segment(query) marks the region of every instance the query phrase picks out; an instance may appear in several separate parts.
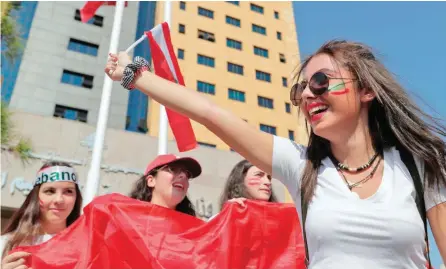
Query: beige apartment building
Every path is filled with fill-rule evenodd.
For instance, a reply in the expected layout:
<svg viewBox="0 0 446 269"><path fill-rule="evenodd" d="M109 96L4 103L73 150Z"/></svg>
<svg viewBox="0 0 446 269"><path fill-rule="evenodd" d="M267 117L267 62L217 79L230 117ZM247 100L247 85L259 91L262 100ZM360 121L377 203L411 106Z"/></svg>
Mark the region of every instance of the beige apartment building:
<svg viewBox="0 0 446 269"><path fill-rule="evenodd" d="M29 163L23 163L15 154L3 147L1 154L1 207L2 227L21 204L32 187L36 172L46 160L59 160L68 162L77 168L82 187L87 177L102 92L103 72L103 60L107 57L114 7L101 7L91 22L80 23L79 10L85 2L31 2L20 2L21 8L18 12L18 21L22 30L28 35L20 65L10 65L1 71L5 78L2 82L2 98L8 101L16 133L31 140L32 148ZM290 104L289 97L293 71L300 59L292 6L291 2L257 2L235 1L220 2L172 1L171 31L172 39L186 86L201 93L223 107L230 110L255 128L304 143L307 139L302 121L298 122L297 109ZM157 155L157 143L159 116L159 105L149 98L147 122L148 133L128 132L126 124L127 111L136 107L128 100L130 94L118 84L114 84L110 104L111 109L106 136L101 172L101 182L99 194L114 192L128 194L134 182L143 172L147 163ZM242 157L198 123L192 122L197 139L204 146L183 154L197 158L203 166L203 174L191 183L190 197L197 209L200 217L206 219L219 211L218 200L229 172ZM155 18L155 25L164 21L164 2L130 2L125 9L120 44L131 44L140 29L150 29L138 18ZM275 192L281 202L292 202L283 185L274 180ZM171 133L167 152L178 153Z"/></svg>
<svg viewBox="0 0 446 269"><path fill-rule="evenodd" d="M299 50L293 13L292 2L288 1L261 2L233 1L209 2L179 1L172 2L171 29L171 38L186 85L189 89L198 91L219 105L230 110L256 128L304 143L307 138L302 121L298 122L297 109L290 104L289 95L293 72L300 60ZM198 141L203 145L224 150L230 150L226 144L200 124L193 122L193 127ZM158 136L159 104L149 98L148 127L150 136ZM155 25L164 21L164 2L157 2ZM173 138L171 132L169 139Z"/></svg>

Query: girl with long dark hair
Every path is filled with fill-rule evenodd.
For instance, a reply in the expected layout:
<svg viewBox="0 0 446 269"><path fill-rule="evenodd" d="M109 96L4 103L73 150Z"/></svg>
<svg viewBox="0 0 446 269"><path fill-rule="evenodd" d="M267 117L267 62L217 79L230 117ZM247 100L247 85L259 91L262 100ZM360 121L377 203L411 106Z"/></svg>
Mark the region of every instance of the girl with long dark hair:
<svg viewBox="0 0 446 269"><path fill-rule="evenodd" d="M139 200L148 202L184 213L189 215L196 216L195 210L190 200L188 199L187 194L189 187L189 180L199 176L201 173L201 166L195 159L187 157L179 157L171 154L160 155L148 165L144 174L136 183L129 197Z"/></svg>
<svg viewBox="0 0 446 269"><path fill-rule="evenodd" d="M229 175L222 193L220 200L220 208L222 208L225 203L229 201L237 202L243 206L244 206L243 201L247 199L272 202L278 202L273 192L271 180L272 180L271 176L252 164L247 160L242 160L234 166Z"/></svg>

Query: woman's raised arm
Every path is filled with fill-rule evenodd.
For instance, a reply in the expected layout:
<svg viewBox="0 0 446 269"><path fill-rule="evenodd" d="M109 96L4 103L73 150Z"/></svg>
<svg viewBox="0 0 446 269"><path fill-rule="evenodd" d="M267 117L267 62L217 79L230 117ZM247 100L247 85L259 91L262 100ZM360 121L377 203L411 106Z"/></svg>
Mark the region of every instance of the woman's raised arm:
<svg viewBox="0 0 446 269"><path fill-rule="evenodd" d="M156 101L173 110L182 114L203 125L221 139L233 149L262 170L270 174L272 170L273 136L257 129L253 127L229 111L220 107L198 92L164 79L150 72L146 71L135 79L133 83L135 87ZM121 80L124 67L132 61L126 53L121 52L117 55L111 54L108 62L105 71L113 80L117 81Z"/></svg>

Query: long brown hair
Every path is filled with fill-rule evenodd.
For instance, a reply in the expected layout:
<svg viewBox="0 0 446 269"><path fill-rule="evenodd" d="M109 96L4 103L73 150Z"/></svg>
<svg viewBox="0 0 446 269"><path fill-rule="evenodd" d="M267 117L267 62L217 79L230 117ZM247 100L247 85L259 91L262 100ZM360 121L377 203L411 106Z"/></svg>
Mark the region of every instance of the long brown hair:
<svg viewBox="0 0 446 269"><path fill-rule="evenodd" d="M153 190L153 187L149 187L147 184L147 177L150 175L156 177L159 169L154 169L150 171L145 175L139 178L136 182L130 194L130 197L142 201L151 202ZM196 212L192 203L186 195L185 197L175 208L175 210L192 216L196 216Z"/></svg>
<svg viewBox="0 0 446 269"><path fill-rule="evenodd" d="M9 237L2 253L2 257L6 256L8 252L17 247L24 244L32 244L36 237L41 234L40 214L39 191L42 184L40 184L35 186L27 196L20 208L14 213L5 229L2 231L2 235L10 233ZM66 223L67 227L77 220L81 214L82 200L82 196L77 183L76 186L76 200L73 209L67 218ZM63 166L72 167L68 163L52 161L44 164L39 170L49 167L56 166Z"/></svg>
<svg viewBox="0 0 446 269"><path fill-rule="evenodd" d="M220 210L223 206L228 200L235 198L250 198L246 191L246 187L244 183L244 180L249 169L255 165L246 160L242 160L234 166L229 175L227 180L222 194L220 198ZM271 192L271 195L268 201L271 202L278 202L273 192Z"/></svg>
<svg viewBox="0 0 446 269"><path fill-rule="evenodd" d="M376 152L382 153L384 149L399 145L407 149L412 155L421 159L425 166L424 179L424 185L430 188L446 186L446 143L439 137L446 137L446 127L437 119L424 113L409 97L403 88L393 77L383 64L377 60L369 47L363 44L354 42L333 40L326 43L314 54L307 58L298 69L296 81L300 79L302 73L314 55L327 54L341 66L347 69L356 77L359 89L367 89L373 91L377 97L371 102L369 109L368 129L372 137L372 143ZM316 135L311 130L307 151L307 161L302 178L303 200L307 205L313 196L317 180L318 171L322 161L331 152L329 141Z"/></svg>

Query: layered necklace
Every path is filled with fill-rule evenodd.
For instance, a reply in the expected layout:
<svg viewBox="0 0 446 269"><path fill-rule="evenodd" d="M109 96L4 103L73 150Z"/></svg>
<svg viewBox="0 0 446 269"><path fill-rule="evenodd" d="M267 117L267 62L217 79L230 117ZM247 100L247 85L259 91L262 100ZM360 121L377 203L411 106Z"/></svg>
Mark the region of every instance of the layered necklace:
<svg viewBox="0 0 446 269"><path fill-rule="evenodd" d="M335 165L337 170L341 175L348 187L351 192L354 187L359 187L364 184L373 177L379 166L381 159L382 158L379 158L371 172L365 177L359 181L354 183L347 180L345 176L344 172L355 173L357 173L369 168L378 157L379 155L377 152L367 163L356 168L351 168L347 165L340 162L331 154L330 153L330 158Z"/></svg>

